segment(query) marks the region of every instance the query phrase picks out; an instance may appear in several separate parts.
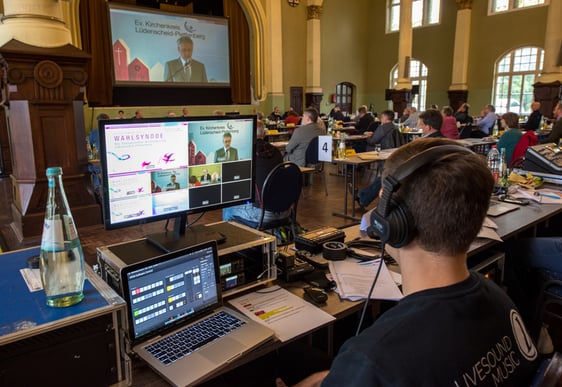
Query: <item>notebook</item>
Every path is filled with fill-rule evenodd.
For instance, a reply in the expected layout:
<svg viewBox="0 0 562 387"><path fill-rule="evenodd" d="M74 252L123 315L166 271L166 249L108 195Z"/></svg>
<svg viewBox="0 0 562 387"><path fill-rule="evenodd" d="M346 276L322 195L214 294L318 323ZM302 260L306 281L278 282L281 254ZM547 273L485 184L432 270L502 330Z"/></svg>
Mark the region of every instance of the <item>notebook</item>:
<svg viewBox="0 0 562 387"><path fill-rule="evenodd" d="M517 209L521 206L515 204L491 200L490 203L489 208L487 212L487 215L492 217L499 216Z"/></svg>
<svg viewBox="0 0 562 387"><path fill-rule="evenodd" d="M212 374L233 360L273 337L274 331L245 317L234 310L222 305L220 278L220 271L216 241L210 241L126 266L122 271L121 277L123 292L127 307L129 336L132 350L170 383L177 386L191 385ZM192 339L201 335L203 343L190 350L187 344L181 344L168 355L163 349L162 340L177 341L183 336L187 339ZM207 320L219 314L221 320L227 320L227 327L217 334L211 332ZM185 332L195 326L199 327L201 333ZM207 342L216 337L215 341Z"/></svg>

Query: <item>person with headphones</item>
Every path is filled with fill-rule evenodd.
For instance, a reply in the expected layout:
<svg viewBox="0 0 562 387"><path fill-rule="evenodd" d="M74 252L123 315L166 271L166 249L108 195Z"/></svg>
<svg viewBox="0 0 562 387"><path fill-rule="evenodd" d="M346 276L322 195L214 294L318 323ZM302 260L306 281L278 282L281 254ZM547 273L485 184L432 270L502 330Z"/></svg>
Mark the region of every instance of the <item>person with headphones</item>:
<svg viewBox="0 0 562 387"><path fill-rule="evenodd" d="M503 290L492 281L467 268L467 251L480 230L486 214L494 183L484 159L449 139L430 138L416 140L397 149L386 161L378 206L370 215L369 235L380 238L382 245L398 262L401 270L403 299L380 316L372 325L344 343L329 370L313 374L295 386L350 386L477 385L491 385L514 386L529 385L538 367L538 352L525 327L516 307ZM285 386L283 380L277 378L276 386Z"/></svg>

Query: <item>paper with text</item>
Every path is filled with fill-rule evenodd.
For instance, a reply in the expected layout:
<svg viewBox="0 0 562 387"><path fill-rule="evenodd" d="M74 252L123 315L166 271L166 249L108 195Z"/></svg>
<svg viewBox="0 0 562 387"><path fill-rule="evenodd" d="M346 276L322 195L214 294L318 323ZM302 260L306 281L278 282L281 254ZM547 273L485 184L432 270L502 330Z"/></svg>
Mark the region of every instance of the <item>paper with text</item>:
<svg viewBox="0 0 562 387"><path fill-rule="evenodd" d="M371 287L380 263L381 259L365 262L349 258L341 261L330 261L329 266L330 272L337 284L337 291L343 299L357 300L366 298ZM384 261L382 261L382 267L374 290L371 299L395 300L400 300L403 296L400 290L391 275Z"/></svg>
<svg viewBox="0 0 562 387"><path fill-rule="evenodd" d="M322 326L334 320L334 317L308 302L285 289L278 287L266 288L262 291L253 292L228 301L234 307L252 319L265 325L274 330L277 338L283 342Z"/></svg>

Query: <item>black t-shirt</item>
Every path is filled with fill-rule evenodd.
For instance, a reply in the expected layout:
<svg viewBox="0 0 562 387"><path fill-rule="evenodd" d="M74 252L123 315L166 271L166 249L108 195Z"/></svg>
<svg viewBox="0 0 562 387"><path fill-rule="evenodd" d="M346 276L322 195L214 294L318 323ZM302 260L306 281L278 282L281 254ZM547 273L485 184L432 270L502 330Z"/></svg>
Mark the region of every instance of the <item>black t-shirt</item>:
<svg viewBox="0 0 562 387"><path fill-rule="evenodd" d="M409 295L385 313L370 327L344 344L333 363L329 374L322 384L323 387L338 386L484 386L528 386L534 375L538 365L538 353L523 324L522 320L513 303L496 284L476 273L472 273L468 279L455 285L422 291Z"/></svg>

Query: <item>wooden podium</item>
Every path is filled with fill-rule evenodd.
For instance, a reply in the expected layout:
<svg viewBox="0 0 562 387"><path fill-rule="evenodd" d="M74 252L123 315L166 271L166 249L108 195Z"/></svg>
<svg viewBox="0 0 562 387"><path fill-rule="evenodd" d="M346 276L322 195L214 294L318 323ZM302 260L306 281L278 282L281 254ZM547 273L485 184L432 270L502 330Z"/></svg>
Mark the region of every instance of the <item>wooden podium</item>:
<svg viewBox="0 0 562 387"><path fill-rule="evenodd" d="M20 240L41 236L48 190L45 172L47 167L62 166L64 187L74 219L78 227L101 223L101 212L93 193L87 167L86 136L84 122L84 91L87 81L87 71L90 55L71 45L52 48L35 47L12 39L0 48L0 69L2 76L3 107L6 113L12 160L12 180L13 196L11 205L13 222L12 227Z"/></svg>

